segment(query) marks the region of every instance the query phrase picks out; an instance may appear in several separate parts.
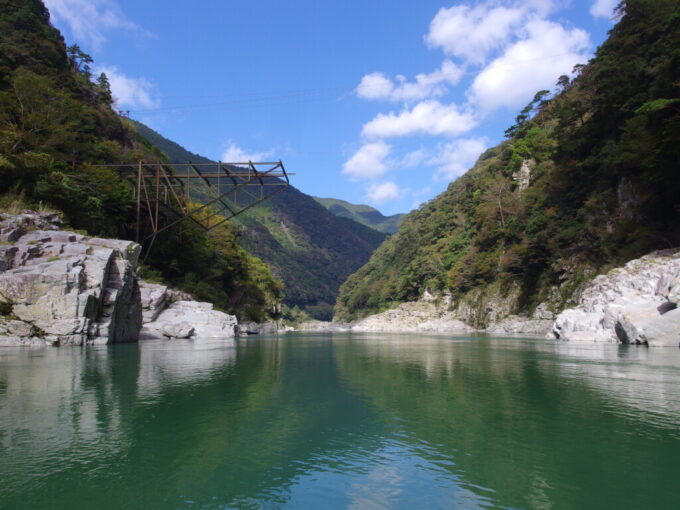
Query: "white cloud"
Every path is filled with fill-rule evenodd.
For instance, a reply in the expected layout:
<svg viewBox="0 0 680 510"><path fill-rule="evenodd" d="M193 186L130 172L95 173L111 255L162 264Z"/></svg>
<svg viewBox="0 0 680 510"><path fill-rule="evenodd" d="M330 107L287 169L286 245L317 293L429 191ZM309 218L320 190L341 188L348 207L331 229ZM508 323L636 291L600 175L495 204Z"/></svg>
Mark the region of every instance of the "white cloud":
<svg viewBox="0 0 680 510"><path fill-rule="evenodd" d="M114 66L104 66L95 68L95 74L105 73L109 80L113 97L116 104L119 108L128 107L132 109L149 109L158 107L160 101L152 96L153 85L149 81L144 78L132 78L127 76L121 72Z"/></svg>
<svg viewBox="0 0 680 510"><path fill-rule="evenodd" d="M424 147L406 154L402 159L399 164L399 166L406 168L416 167L422 163L430 157L429 152Z"/></svg>
<svg viewBox="0 0 680 510"><path fill-rule="evenodd" d="M391 146L381 141L374 143L365 144L343 165L342 174L349 176L350 180L373 179L381 176L389 170L385 160L391 151Z"/></svg>
<svg viewBox="0 0 680 510"><path fill-rule="evenodd" d="M394 83L382 73L376 72L364 76L356 89L357 95L362 98L371 100L378 99L384 99L389 98L394 88Z"/></svg>
<svg viewBox="0 0 680 510"><path fill-rule="evenodd" d="M545 16L556 7L552 0L539 0L509 1L489 0L473 6L459 5L440 9L430 24L429 33L424 37L430 47L440 47L446 53L472 63L480 64L485 62L489 54L504 47L530 18Z"/></svg>
<svg viewBox="0 0 680 510"><path fill-rule="evenodd" d="M484 112L503 107L515 108L524 104L540 89L551 89L560 75L570 73L575 64L587 62L587 51L591 45L588 33L579 29L566 29L560 24L545 20L534 19L526 24L527 37L509 46L502 55L493 61L477 75L468 93L471 102Z"/></svg>
<svg viewBox="0 0 680 510"><path fill-rule="evenodd" d="M389 181L384 183L371 185L365 198L371 203L376 204L381 204L399 198L403 191L393 182Z"/></svg>
<svg viewBox="0 0 680 510"><path fill-rule="evenodd" d="M469 139L462 139L440 145L438 154L434 157L427 161L430 165L439 165L434 175L434 181L448 181L453 180L465 173L475 162L480 155L487 147L487 140L484 138L473 138Z"/></svg>
<svg viewBox="0 0 680 510"><path fill-rule="evenodd" d="M619 4L620 0L596 0L594 4L590 7L590 14L594 17L601 17L611 19L613 18L614 11L615 7Z"/></svg>
<svg viewBox="0 0 680 510"><path fill-rule="evenodd" d="M259 152L247 151L238 146L234 141L228 140L225 144L225 148L221 158L221 161L229 163L242 163L251 161L256 162L266 159L273 155L274 151L270 150Z"/></svg>
<svg viewBox="0 0 680 510"><path fill-rule="evenodd" d="M44 0L54 22L67 24L75 38L86 43L96 49L100 48L106 39L105 32L110 30L119 29L144 32L138 25L127 19L118 5L112 0Z"/></svg>
<svg viewBox="0 0 680 510"><path fill-rule="evenodd" d="M397 84L381 73L372 73L364 76L355 91L360 98L372 100L381 99L399 102L410 102L444 95L448 90L447 85L454 85L459 82L464 71L449 60L445 60L440 68L428 74L423 73L416 75L415 81L410 82L401 75L396 77Z"/></svg>
<svg viewBox="0 0 680 510"><path fill-rule="evenodd" d="M470 112L461 112L455 104L445 105L435 100L428 100L419 103L411 109L405 109L398 113L378 114L375 118L364 125L361 133L368 138L382 138L420 134L456 136L473 128L477 123Z"/></svg>
<svg viewBox="0 0 680 510"><path fill-rule="evenodd" d="M508 37L512 29L518 25L522 18L522 10L502 6L492 7L488 4L483 4L473 7L462 5L458 5L448 8L442 8L432 20L426 40L429 45L435 47L440 47L448 54L474 62L480 63L484 61L487 53L499 47Z"/></svg>

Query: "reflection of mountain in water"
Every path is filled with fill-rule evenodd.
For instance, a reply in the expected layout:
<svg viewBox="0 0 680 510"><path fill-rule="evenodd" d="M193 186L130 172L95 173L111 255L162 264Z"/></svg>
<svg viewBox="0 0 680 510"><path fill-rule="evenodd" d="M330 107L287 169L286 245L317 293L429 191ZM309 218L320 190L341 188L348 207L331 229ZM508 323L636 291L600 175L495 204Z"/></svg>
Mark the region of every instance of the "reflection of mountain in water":
<svg viewBox="0 0 680 510"><path fill-rule="evenodd" d="M678 383L680 352L606 348L590 353L547 342L515 340L498 341L402 336L337 335L239 341L168 341L85 349L0 349L0 500L7 508L74 508L86 501L95 508L260 507L264 506L317 507L322 501L335 508L402 507L487 507L668 507L676 485L669 475L680 453L677 429L679 407L673 389Z"/></svg>
<svg viewBox="0 0 680 510"><path fill-rule="evenodd" d="M313 468L339 472L380 447L381 425L368 407L347 391L338 391L335 366L329 344L250 340L233 345L218 341L150 341L132 345L86 349L7 350L0 353L0 454L0 500L14 508L31 507L71 508L86 500L98 508L143 507L177 507L189 500L208 505L217 500L243 507L258 506L258 501L285 503L293 494L292 484L302 485ZM351 433L358 427L371 432L357 437Z"/></svg>
<svg viewBox="0 0 680 510"><path fill-rule="evenodd" d="M430 445L442 459L451 460L450 471L464 479L470 488L477 485L495 489L494 500L504 505L523 507L550 507L555 504L567 508L598 507L597 501L609 507L669 507L676 482L668 475L670 463L680 455L678 436L679 412L680 354L666 350L606 349L579 358L563 346L535 340L475 341L417 337L360 336L348 343L335 343L338 369L349 386L372 401L383 414L399 421L411 442ZM586 492L597 481L597 495Z"/></svg>

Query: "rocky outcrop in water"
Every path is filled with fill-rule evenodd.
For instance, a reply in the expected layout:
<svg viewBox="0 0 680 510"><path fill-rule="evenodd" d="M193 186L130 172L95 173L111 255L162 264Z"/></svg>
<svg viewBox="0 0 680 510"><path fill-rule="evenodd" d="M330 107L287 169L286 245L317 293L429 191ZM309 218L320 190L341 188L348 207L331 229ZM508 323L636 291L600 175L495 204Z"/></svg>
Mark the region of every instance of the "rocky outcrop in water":
<svg viewBox="0 0 680 510"><path fill-rule="evenodd" d="M261 323L252 322L252 321L250 322L240 322L237 327L237 333L240 335L273 335L293 331L294 328L284 325L283 321L272 321Z"/></svg>
<svg viewBox="0 0 680 510"><path fill-rule="evenodd" d="M62 223L58 215L25 211L18 215L0 214L0 340L0 345L34 344L61 345L105 344L138 341L141 330L145 338L235 337L237 324L236 317L214 310L212 304L193 301L188 294L138 280L136 269L141 246L130 241L95 238L61 229Z"/></svg>
<svg viewBox="0 0 680 510"><path fill-rule="evenodd" d="M137 340L142 321L139 289L135 270L140 248L135 242L94 238L76 233L59 230L62 222L57 215L25 211L18 215L0 214L0 241L4 244L0 249L0 343L8 344L27 343L52 344L117 343Z"/></svg>
<svg viewBox="0 0 680 510"><path fill-rule="evenodd" d="M576 307L565 310L557 316L550 335L560 340L575 342L616 342L626 344L639 344L677 347L680 343L680 275L680 249L659 251L629 262L624 267L615 269L606 274L596 277L583 291Z"/></svg>
<svg viewBox="0 0 680 510"><path fill-rule="evenodd" d="M169 303L170 297L159 313L153 312L149 317L155 316L152 320L144 323L142 330L142 338L187 338L191 337L212 338L227 338L234 337L237 332L237 321L236 317L213 309L213 305L209 303L185 300L181 300ZM165 290L172 297L172 291Z"/></svg>

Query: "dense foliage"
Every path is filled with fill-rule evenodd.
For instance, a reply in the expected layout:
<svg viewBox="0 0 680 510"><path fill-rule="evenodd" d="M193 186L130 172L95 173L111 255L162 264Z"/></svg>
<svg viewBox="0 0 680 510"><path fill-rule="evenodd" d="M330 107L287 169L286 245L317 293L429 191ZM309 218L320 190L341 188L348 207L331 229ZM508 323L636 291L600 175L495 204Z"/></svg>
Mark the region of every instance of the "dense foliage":
<svg viewBox="0 0 680 510"><path fill-rule="evenodd" d="M340 286L345 279L365 263L373 251L384 239L386 235L347 218L338 217L328 211L311 197L291 187L234 219L233 223L240 228L239 232L242 243L251 252L269 264L277 278L284 283L283 300L292 313L298 306L317 319L331 319L333 312L333 306ZM173 163L212 163L207 158L194 154L143 125L136 122L137 131L153 145L168 155Z"/></svg>
<svg viewBox="0 0 680 510"><path fill-rule="evenodd" d="M353 204L339 199L314 197L315 200L331 212L337 216L351 219L366 226L387 234L395 233L398 229L405 214L397 214L389 216L384 216L381 212L370 206L361 204Z"/></svg>
<svg viewBox="0 0 680 510"><path fill-rule="evenodd" d="M620 20L588 66L576 66L577 78L560 77L557 95L550 100L544 90L518 115L516 124L507 130L508 140L483 154L474 167L441 195L407 216L398 233L386 241L375 253L369 263L348 279L341 289L337 310L338 318L348 319L384 309L399 302L417 299L426 289L450 291L459 296L489 285L519 284L522 290L521 309L529 310L546 297L552 287L576 285L585 268L596 270L634 258L652 250L680 245L680 182L677 171L680 160L680 9L678 0L630 0L619 4ZM530 185L521 191L519 181L530 172Z"/></svg>
<svg viewBox="0 0 680 510"><path fill-rule="evenodd" d="M130 185L112 169L96 165L139 161L165 161L167 157L138 136L132 124L118 116L112 108L114 102L107 78L104 74L94 78L91 73L92 58L75 45L67 47L58 31L49 24L49 14L41 0L0 0L0 203L49 208L61 211L70 226L96 235L132 238L134 220ZM280 286L264 263L250 256L239 245L232 229L227 226L213 230L208 236L201 228L188 226L180 231L160 236L147 262L146 273L176 285L202 299L214 302L217 307L250 319L262 320L271 312L277 314L276 304L280 299Z"/></svg>

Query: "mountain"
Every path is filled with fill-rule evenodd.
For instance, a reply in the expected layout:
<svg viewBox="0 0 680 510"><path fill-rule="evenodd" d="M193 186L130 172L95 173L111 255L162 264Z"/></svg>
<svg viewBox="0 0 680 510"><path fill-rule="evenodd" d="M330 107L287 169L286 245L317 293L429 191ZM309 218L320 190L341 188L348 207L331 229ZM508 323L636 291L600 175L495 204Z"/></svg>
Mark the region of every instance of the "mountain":
<svg viewBox="0 0 680 510"><path fill-rule="evenodd" d="M384 234L350 219L336 216L327 210L311 197L290 186L286 190L231 220L234 224L241 227L239 233L242 244L248 251L270 265L275 276L284 283L283 300L287 306L303 308L316 318L330 319L339 288L346 278L364 264L385 238ZM212 163L209 159L194 154L142 124L135 121L136 131L153 146L167 155L172 163Z"/></svg>
<svg viewBox="0 0 680 510"><path fill-rule="evenodd" d="M354 204L339 199L312 197L319 203L335 215L351 219L366 226L387 234L391 234L397 231L400 224L406 214L397 214L389 216L385 216L376 209L370 206Z"/></svg>
<svg viewBox="0 0 680 510"><path fill-rule="evenodd" d="M506 132L509 139L482 154L472 169L448 187L445 192L405 217L400 227L341 288L336 308L336 319L348 320L393 307L399 303L419 299L427 289L437 294L449 294L473 313L475 326L483 327L490 321L491 300L505 297L512 313L532 313L539 303L548 303L554 312L568 304L579 287L600 271L658 249L680 245L680 180L677 175L680 158L680 9L678 0L627 0L618 5L619 20L591 62L575 69L577 77L560 76L558 93L550 99L548 91L540 91Z"/></svg>

